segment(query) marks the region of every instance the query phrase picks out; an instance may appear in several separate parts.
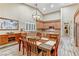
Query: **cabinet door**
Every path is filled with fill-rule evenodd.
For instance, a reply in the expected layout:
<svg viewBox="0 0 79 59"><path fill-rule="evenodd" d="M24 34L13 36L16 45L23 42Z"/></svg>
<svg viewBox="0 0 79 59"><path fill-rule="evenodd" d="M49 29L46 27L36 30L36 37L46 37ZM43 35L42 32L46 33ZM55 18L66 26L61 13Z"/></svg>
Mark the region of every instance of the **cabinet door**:
<svg viewBox="0 0 79 59"><path fill-rule="evenodd" d="M37 22L36 24L37 28L40 28L38 29L43 28L43 22Z"/></svg>
<svg viewBox="0 0 79 59"><path fill-rule="evenodd" d="M61 24L60 22L56 22L55 21L54 26L56 29L60 29L61 27L60 28Z"/></svg>
<svg viewBox="0 0 79 59"><path fill-rule="evenodd" d="M8 39L7 36L4 35L0 37L2 38L0 40L1 40L1 44L5 44L8 43Z"/></svg>
<svg viewBox="0 0 79 59"><path fill-rule="evenodd" d="M0 46L1 44L1 35L0 37Z"/></svg>

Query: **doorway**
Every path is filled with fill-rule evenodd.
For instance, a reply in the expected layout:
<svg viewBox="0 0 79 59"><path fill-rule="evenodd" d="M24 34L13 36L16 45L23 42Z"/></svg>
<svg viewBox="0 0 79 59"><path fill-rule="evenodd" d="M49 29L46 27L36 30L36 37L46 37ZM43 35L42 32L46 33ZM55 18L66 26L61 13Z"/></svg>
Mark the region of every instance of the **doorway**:
<svg viewBox="0 0 79 59"><path fill-rule="evenodd" d="M75 28L74 26L75 32L75 42L77 47L79 47L79 10L75 15L74 20Z"/></svg>

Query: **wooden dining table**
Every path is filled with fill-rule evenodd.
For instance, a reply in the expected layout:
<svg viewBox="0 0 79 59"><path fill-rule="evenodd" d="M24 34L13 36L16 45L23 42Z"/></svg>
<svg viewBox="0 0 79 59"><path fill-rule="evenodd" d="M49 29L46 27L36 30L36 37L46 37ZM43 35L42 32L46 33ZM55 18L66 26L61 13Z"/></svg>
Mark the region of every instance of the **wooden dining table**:
<svg viewBox="0 0 79 59"><path fill-rule="evenodd" d="M36 36L27 36L28 41L30 39L36 40L36 44L40 50L41 48L42 51L46 51L47 52L47 56L50 56L51 54L51 50L54 49L56 42L57 41L53 41L47 38L40 38Z"/></svg>
<svg viewBox="0 0 79 59"><path fill-rule="evenodd" d="M46 42L39 45L37 46L43 51L47 51L47 55L50 56L51 55L51 51L55 45L56 42L52 41L51 42L50 40Z"/></svg>

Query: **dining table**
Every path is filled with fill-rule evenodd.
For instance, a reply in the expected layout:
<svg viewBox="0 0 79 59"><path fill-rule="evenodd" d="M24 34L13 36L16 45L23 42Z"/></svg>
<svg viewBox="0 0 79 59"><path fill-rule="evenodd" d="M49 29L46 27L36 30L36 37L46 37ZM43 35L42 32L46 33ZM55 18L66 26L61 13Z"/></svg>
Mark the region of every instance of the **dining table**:
<svg viewBox="0 0 79 59"><path fill-rule="evenodd" d="M47 52L47 56L50 56L51 54L51 50L55 48L56 41L51 40L48 38L43 37L39 38L38 36L27 36L27 40L28 39L36 40L36 44L40 50L41 48L42 51L46 51Z"/></svg>

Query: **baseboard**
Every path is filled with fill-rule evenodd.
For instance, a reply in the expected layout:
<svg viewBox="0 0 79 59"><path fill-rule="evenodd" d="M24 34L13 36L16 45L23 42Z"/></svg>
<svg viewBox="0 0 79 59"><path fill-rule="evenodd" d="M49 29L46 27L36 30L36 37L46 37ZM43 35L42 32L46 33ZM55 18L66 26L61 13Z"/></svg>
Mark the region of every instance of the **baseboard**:
<svg viewBox="0 0 79 59"><path fill-rule="evenodd" d="M0 49L8 47L14 45L18 44L18 42L10 42L12 43L5 44L0 46Z"/></svg>

